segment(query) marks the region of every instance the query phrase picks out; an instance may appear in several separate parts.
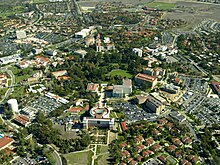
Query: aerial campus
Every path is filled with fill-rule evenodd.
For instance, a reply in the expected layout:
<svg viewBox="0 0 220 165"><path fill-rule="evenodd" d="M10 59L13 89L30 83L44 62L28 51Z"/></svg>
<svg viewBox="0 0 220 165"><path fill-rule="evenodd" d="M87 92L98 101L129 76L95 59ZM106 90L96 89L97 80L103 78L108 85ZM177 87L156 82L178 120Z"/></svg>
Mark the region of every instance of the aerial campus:
<svg viewBox="0 0 220 165"><path fill-rule="evenodd" d="M0 0L0 165L108 165L220 165L220 159L220 0L214 0L48 0Z"/></svg>

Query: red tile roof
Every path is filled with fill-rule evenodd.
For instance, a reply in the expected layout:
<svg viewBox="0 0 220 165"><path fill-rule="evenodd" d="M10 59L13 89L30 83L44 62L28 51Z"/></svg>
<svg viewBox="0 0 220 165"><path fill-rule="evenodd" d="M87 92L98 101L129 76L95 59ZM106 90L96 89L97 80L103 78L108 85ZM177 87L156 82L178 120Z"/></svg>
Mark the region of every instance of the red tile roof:
<svg viewBox="0 0 220 165"><path fill-rule="evenodd" d="M2 137L4 138L0 138L0 150L4 148L11 143L13 143L14 140L13 139L6 136Z"/></svg>
<svg viewBox="0 0 220 165"><path fill-rule="evenodd" d="M99 84L95 84L91 83L89 85L88 83L87 90L90 91L97 91L97 89L99 86Z"/></svg>
<svg viewBox="0 0 220 165"><path fill-rule="evenodd" d="M140 79L144 81L151 82L153 82L158 78L144 74L140 73L135 76L136 79Z"/></svg>
<svg viewBox="0 0 220 165"><path fill-rule="evenodd" d="M121 122L120 125L121 123L122 131L124 131L128 130L127 125L126 127L126 122Z"/></svg>
<svg viewBox="0 0 220 165"><path fill-rule="evenodd" d="M14 120L24 126L26 126L29 122L30 124L30 119L27 117L23 115L18 115L20 116L17 116Z"/></svg>

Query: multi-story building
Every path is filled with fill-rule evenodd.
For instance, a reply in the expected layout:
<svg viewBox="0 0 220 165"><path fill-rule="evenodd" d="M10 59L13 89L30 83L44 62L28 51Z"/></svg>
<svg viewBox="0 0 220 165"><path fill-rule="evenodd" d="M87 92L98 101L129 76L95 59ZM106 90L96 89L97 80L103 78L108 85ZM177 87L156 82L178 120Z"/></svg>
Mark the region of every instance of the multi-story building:
<svg viewBox="0 0 220 165"><path fill-rule="evenodd" d="M127 94L131 94L132 92L132 81L129 79L123 79L123 84L121 85L113 85L113 91L112 95L113 97L117 97L121 98L125 96Z"/></svg>
<svg viewBox="0 0 220 165"><path fill-rule="evenodd" d="M155 93L151 93L153 94L150 94L144 104L144 106L146 110L159 115L165 107L165 102L167 101Z"/></svg>
<svg viewBox="0 0 220 165"><path fill-rule="evenodd" d="M94 127L107 128L112 130L114 126L114 118L109 118L109 116L110 110L105 107L103 108L95 107L90 110L90 115L93 117L84 117L83 119L83 123L82 121L84 129L88 129L90 127Z"/></svg>
<svg viewBox="0 0 220 165"><path fill-rule="evenodd" d="M156 86L157 82L157 78L153 76L151 76L144 74L140 73L135 76L135 80L136 84L141 85L144 83L145 83L151 87L152 88L154 88Z"/></svg>

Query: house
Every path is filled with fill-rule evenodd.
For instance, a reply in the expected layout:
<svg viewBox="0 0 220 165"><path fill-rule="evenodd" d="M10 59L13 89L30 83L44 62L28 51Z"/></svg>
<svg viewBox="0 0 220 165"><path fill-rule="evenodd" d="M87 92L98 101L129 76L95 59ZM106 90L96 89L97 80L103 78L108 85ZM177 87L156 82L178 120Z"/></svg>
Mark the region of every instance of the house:
<svg viewBox="0 0 220 165"><path fill-rule="evenodd" d="M190 161L196 164L200 162L198 157L193 155L189 155L188 158Z"/></svg>
<svg viewBox="0 0 220 165"><path fill-rule="evenodd" d="M177 147L174 145L172 145L168 147L167 150L169 153L173 153L176 149Z"/></svg>
<svg viewBox="0 0 220 165"><path fill-rule="evenodd" d="M138 165L138 162L133 160L128 164L133 165Z"/></svg>
<svg viewBox="0 0 220 165"><path fill-rule="evenodd" d="M183 157L183 151L177 151L175 152L175 156L178 160L179 159Z"/></svg>
<svg viewBox="0 0 220 165"><path fill-rule="evenodd" d="M0 138L0 151L4 149L9 147L14 141L13 139L7 136L3 136L5 137Z"/></svg>
<svg viewBox="0 0 220 165"><path fill-rule="evenodd" d="M139 144L144 141L144 138L142 136L139 136L135 137L135 140L136 144Z"/></svg>
<svg viewBox="0 0 220 165"><path fill-rule="evenodd" d="M98 92L99 86L99 84L89 83L87 86L87 91L96 92Z"/></svg>
<svg viewBox="0 0 220 165"><path fill-rule="evenodd" d="M136 149L139 154L145 147L145 146L141 144L137 146L136 145Z"/></svg>
<svg viewBox="0 0 220 165"><path fill-rule="evenodd" d="M172 142L176 145L179 146L183 144L178 138L172 138Z"/></svg>
<svg viewBox="0 0 220 165"><path fill-rule="evenodd" d="M122 160L126 158L130 157L130 153L126 150L120 152L120 157L121 155Z"/></svg>
<svg viewBox="0 0 220 165"><path fill-rule="evenodd" d="M165 126L167 128L170 130L172 129L173 125L173 123L169 122L170 123L166 123Z"/></svg>
<svg viewBox="0 0 220 165"><path fill-rule="evenodd" d="M156 85L157 83L157 78L155 77L140 73L136 75L135 78L135 83L138 85L146 84L147 85L151 88L153 89Z"/></svg>
<svg viewBox="0 0 220 165"><path fill-rule="evenodd" d="M16 123L22 126L27 127L31 122L29 118L23 115L18 115L17 117L13 119L15 123Z"/></svg>
<svg viewBox="0 0 220 165"><path fill-rule="evenodd" d="M52 74L56 79L61 76L63 76L67 74L67 71L65 70L59 70L61 71L52 72Z"/></svg>
<svg viewBox="0 0 220 165"><path fill-rule="evenodd" d="M161 155L157 157L162 163L166 164L167 162L167 160L165 156Z"/></svg>
<svg viewBox="0 0 220 165"><path fill-rule="evenodd" d="M149 138L145 140L145 145L148 147L154 144L155 142L152 137Z"/></svg>
<svg viewBox="0 0 220 165"><path fill-rule="evenodd" d="M125 142L124 142L120 144L119 143L119 147L122 149L120 150L124 150L124 148L125 148L129 145Z"/></svg>
<svg viewBox="0 0 220 165"><path fill-rule="evenodd" d="M181 160L181 165L192 165L192 163L185 159Z"/></svg>
<svg viewBox="0 0 220 165"><path fill-rule="evenodd" d="M137 158L136 158L138 162L141 162L143 158L140 154Z"/></svg>
<svg viewBox="0 0 220 165"><path fill-rule="evenodd" d="M155 144L150 148L154 151L158 151L162 149L162 146L158 143L156 144Z"/></svg>
<svg viewBox="0 0 220 165"><path fill-rule="evenodd" d="M158 123L163 125L167 123L168 122L167 119L163 118L161 119L160 120L159 118Z"/></svg>
<svg viewBox="0 0 220 165"><path fill-rule="evenodd" d="M184 144L190 144L188 145L192 144L192 139L191 139L188 137L183 137L182 140Z"/></svg>
<svg viewBox="0 0 220 165"><path fill-rule="evenodd" d="M133 93L132 92L132 81L129 79L123 79L123 84L121 85L113 85L113 91L112 96L114 97L123 98L124 96L124 95Z"/></svg>
<svg viewBox="0 0 220 165"><path fill-rule="evenodd" d="M154 152L150 150L146 150L142 152L142 156L144 157L148 157L153 154L154 154Z"/></svg>
<svg viewBox="0 0 220 165"><path fill-rule="evenodd" d="M156 136L161 135L160 131L156 130L158 129L153 129L153 134L158 135Z"/></svg>

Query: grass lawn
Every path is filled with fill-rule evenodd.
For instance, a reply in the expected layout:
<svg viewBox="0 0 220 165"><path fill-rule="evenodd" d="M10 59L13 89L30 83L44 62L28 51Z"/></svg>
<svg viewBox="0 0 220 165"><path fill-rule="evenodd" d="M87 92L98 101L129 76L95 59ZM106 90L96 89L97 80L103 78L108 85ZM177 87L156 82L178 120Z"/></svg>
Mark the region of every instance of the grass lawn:
<svg viewBox="0 0 220 165"><path fill-rule="evenodd" d="M151 8L155 8L163 10L166 10L174 8L176 5L175 3L171 3L157 2L150 2L152 3L147 3L149 4L145 5Z"/></svg>
<svg viewBox="0 0 220 165"><path fill-rule="evenodd" d="M91 161L92 161L92 157L93 153L91 151L87 151L85 152L75 153L71 153L63 155L66 160L67 160L67 164L70 165L90 165Z"/></svg>
<svg viewBox="0 0 220 165"><path fill-rule="evenodd" d="M115 75L124 77L128 78L132 78L132 75L127 72L128 71L118 69L116 70L112 70L109 74L112 76L117 76Z"/></svg>
<svg viewBox="0 0 220 165"><path fill-rule="evenodd" d="M108 152L107 154L108 150L108 146L98 146L97 151L98 151L97 154L98 155L99 155L97 158L95 161L95 165L102 165L109 164L108 160L110 155ZM103 154L101 155L98 154Z"/></svg>

